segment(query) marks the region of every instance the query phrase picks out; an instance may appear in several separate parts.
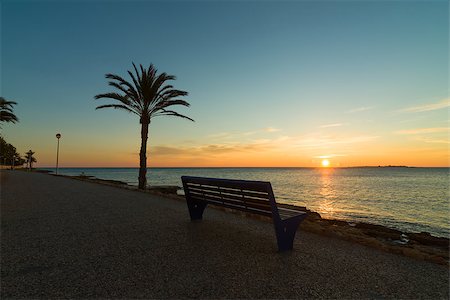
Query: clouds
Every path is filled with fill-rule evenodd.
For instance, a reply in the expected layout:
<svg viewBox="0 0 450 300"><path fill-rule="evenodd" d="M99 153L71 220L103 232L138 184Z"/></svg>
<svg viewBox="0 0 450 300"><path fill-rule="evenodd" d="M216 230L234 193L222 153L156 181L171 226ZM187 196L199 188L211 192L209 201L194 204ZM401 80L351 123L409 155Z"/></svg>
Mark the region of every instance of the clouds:
<svg viewBox="0 0 450 300"><path fill-rule="evenodd" d="M427 149L431 153L434 151L444 151L448 154L448 146L450 143L449 137L450 131L450 127L432 127L430 128L422 128L403 130L395 131L394 134L400 135L404 135L408 140L427 144L431 144L433 148Z"/></svg>
<svg viewBox="0 0 450 300"><path fill-rule="evenodd" d="M436 147L447 146L450 142L448 138L450 131L450 127L433 127L429 128L419 128L415 129L399 130L392 133L406 136L409 140L413 141L417 141L422 143L426 143L435 144Z"/></svg>
<svg viewBox="0 0 450 300"><path fill-rule="evenodd" d="M379 136L371 135L366 135L344 136L339 136L310 135L301 137L297 143L297 146L301 148L312 148L320 150L321 149L330 147L334 147L336 148L340 146L365 143L373 141L379 138Z"/></svg>
<svg viewBox="0 0 450 300"><path fill-rule="evenodd" d="M450 130L450 128L444 127L438 127L434 128L424 128L405 130L394 131L395 134L406 135L426 134L434 133L449 132Z"/></svg>
<svg viewBox="0 0 450 300"><path fill-rule="evenodd" d="M264 131L269 133L281 131L281 129L279 129L271 127L268 127L264 129Z"/></svg>
<svg viewBox="0 0 450 300"><path fill-rule="evenodd" d="M450 129L448 126L448 116L446 116L444 111L442 111L442 117L446 119L445 121L440 121L436 118L436 114L426 114L429 112L447 109L450 105L450 100L448 97L447 99L443 99L437 102L403 108L395 112L406 115L409 115L415 113L417 117L412 120L403 121L402 123L409 122L416 122L422 125L426 122L431 125L432 124L436 127L428 127L404 129L393 131L392 134L403 136L404 139L417 145L418 142L423 145L425 143L433 146L429 150L432 157L432 151L446 151L448 154L448 146L450 143L449 139Z"/></svg>
<svg viewBox="0 0 450 300"><path fill-rule="evenodd" d="M249 143L222 143L206 144L198 146L184 146L160 145L152 147L150 151L150 155L161 156L187 156L191 157L204 156L215 156L219 155L235 153L252 152L261 152L269 150L274 147L267 141L256 141Z"/></svg>
<svg viewBox="0 0 450 300"><path fill-rule="evenodd" d="M384 164L383 160L391 155L395 156L399 149L406 151L427 147L438 153L450 144L447 136L450 131L448 121L445 123L434 114L421 113L450 107L450 101L446 99L434 103L415 106L405 107L393 114L393 110L388 109L384 111L380 108L373 112L374 106L365 106L357 107L348 111L335 111L322 119L318 118L312 122L307 122L292 120L293 126L284 126L285 130L270 126L250 127L222 132L214 133L210 131L202 136L198 136L195 142L179 144L174 141L164 144L157 144L151 148L150 155L156 157L156 161L170 161L180 165L189 164L193 165L250 166L281 166L285 165L300 166L314 166L320 164L321 159L331 159L334 165ZM366 125L368 116L378 121L375 125ZM429 156L423 155L423 159L430 160L434 152L430 151ZM398 156L399 162L409 158L405 156ZM403 119L408 119L409 124L402 124ZM437 115L446 111L441 110Z"/></svg>
<svg viewBox="0 0 450 300"><path fill-rule="evenodd" d="M280 135L262 138L257 138L246 141L239 139L217 141L213 141L200 145L185 146L175 145L158 145L151 147L149 156L161 159L169 159L188 160L229 161L232 166L234 160L243 160L246 162L245 158L251 160L260 157L265 165L264 158L271 157L277 159L281 164L288 157L296 157L300 160L315 158L333 158L346 156L351 152L360 148L377 139L378 136L361 134L357 135L324 135L313 132L301 135L293 136Z"/></svg>
<svg viewBox="0 0 450 300"><path fill-rule="evenodd" d="M422 105L414 106L403 108L397 111L397 112L408 113L415 113L431 111L442 109L450 107L450 98L446 98L434 103L427 103ZM374 109L374 106L366 106L364 107L360 107L352 109L346 112L346 113L350 114L357 113Z"/></svg>
<svg viewBox="0 0 450 300"><path fill-rule="evenodd" d="M343 126L343 124L341 123L334 123L332 124L327 124L319 126L319 128L323 128L338 127Z"/></svg>
<svg viewBox="0 0 450 300"><path fill-rule="evenodd" d="M279 133L281 129L270 127L266 127L257 130L249 131L238 131L222 132L210 134L202 138L195 142L180 144L174 144L156 145L150 148L150 155L163 158L169 158L174 155L179 159L191 159L200 158L204 160L223 159L234 157L242 157L256 155L263 155L277 149L281 148L289 138L275 133Z"/></svg>
<svg viewBox="0 0 450 300"><path fill-rule="evenodd" d="M266 127L266 128L250 131L240 132L236 131L232 132L222 132L208 135L207 138L215 140L226 140L241 139L245 137L247 137L269 133L281 132L281 129L276 128L272 127Z"/></svg>
<svg viewBox="0 0 450 300"><path fill-rule="evenodd" d="M448 139L431 138L427 137L417 137L416 140L427 143L436 144L446 144L444 145L450 144L450 140Z"/></svg>
<svg viewBox="0 0 450 300"><path fill-rule="evenodd" d="M314 156L314 158L323 159L327 159L337 157L343 157L348 155L340 154L329 154L327 155Z"/></svg>
<svg viewBox="0 0 450 300"><path fill-rule="evenodd" d="M446 99L444 99L438 102L434 103L430 103L422 105L405 108L399 111L402 112L406 112L413 113L430 111L442 109L449 107L450 107L450 98Z"/></svg>
<svg viewBox="0 0 450 300"><path fill-rule="evenodd" d="M360 107L352 109L346 112L349 113L354 113L366 111L371 110L375 107L371 106L369 107Z"/></svg>

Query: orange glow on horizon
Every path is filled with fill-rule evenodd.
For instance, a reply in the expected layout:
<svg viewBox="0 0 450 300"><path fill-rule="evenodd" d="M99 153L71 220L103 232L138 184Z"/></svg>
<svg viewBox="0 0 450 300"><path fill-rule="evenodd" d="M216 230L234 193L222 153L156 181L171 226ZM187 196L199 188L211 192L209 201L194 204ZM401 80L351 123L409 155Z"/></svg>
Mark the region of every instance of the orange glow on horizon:
<svg viewBox="0 0 450 300"><path fill-rule="evenodd" d="M421 167L448 167L450 163L447 147L435 148L411 148L405 147L397 148L384 144L371 147L372 151L368 152L354 146L351 152L346 155L335 156L331 159L327 157L318 157L316 149L299 151L295 148L268 147L259 149L221 149L206 147L184 147L165 149L157 151L157 147L151 147L148 156L148 167L318 167L326 170L336 167L373 166L399 165ZM66 142L60 150L59 167L139 167L138 145L123 146L100 145L87 147L81 144L70 145ZM52 146L33 149L38 160L36 167L54 167L56 162L56 149ZM29 148L22 147L17 151L22 152ZM343 150L338 149L333 151L346 154Z"/></svg>

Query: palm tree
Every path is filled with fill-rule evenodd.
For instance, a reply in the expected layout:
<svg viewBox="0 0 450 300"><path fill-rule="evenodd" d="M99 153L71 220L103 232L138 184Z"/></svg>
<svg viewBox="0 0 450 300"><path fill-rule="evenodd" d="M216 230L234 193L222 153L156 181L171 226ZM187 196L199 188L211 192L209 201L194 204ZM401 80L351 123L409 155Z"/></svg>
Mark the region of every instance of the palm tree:
<svg viewBox="0 0 450 300"><path fill-rule="evenodd" d="M8 122L15 123L19 121L17 117L13 114L13 105L17 105L17 103L13 101L8 101L4 98L0 96L0 122Z"/></svg>
<svg viewBox="0 0 450 300"><path fill-rule="evenodd" d="M185 91L177 90L171 85L165 82L176 79L176 77L165 73L157 74L157 70L152 63L147 70L140 64L140 71L133 62L134 73L128 70L128 73L132 81L130 83L118 75L110 74L106 74L105 77L110 80L108 84L119 91L95 95L95 99L106 98L116 100L119 104L109 104L96 107L96 109L111 108L123 110L135 114L139 117L141 128L140 164L139 175L139 189L146 189L147 160L146 154L147 150L148 130L152 118L159 116L172 116L184 118L193 121L193 119L166 108L171 106L178 105L189 107L190 103L178 98L189 94Z"/></svg>
<svg viewBox="0 0 450 300"><path fill-rule="evenodd" d="M37 162L36 158L32 156L36 153L31 150L29 150L26 154L25 159L26 157L26 161L29 166L29 169L31 172L32 168L32 164L35 162Z"/></svg>

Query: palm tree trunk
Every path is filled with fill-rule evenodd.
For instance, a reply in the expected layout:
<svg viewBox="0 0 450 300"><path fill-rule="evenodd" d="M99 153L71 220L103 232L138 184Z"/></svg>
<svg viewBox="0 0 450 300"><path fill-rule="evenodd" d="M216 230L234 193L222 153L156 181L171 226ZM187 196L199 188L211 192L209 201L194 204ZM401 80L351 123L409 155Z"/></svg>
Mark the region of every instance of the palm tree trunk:
<svg viewBox="0 0 450 300"><path fill-rule="evenodd" d="M147 163L147 159L146 155L147 149L148 131L149 123L141 123L141 138L140 159L139 179L139 184L138 188L141 189L145 189L146 187L146 183Z"/></svg>

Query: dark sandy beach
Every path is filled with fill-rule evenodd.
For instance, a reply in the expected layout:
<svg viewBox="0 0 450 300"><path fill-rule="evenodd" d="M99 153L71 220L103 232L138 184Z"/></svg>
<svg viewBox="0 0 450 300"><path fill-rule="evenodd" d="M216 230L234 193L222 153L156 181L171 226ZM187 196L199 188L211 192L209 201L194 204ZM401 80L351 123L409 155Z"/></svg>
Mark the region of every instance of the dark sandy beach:
<svg viewBox="0 0 450 300"><path fill-rule="evenodd" d="M1 170L1 298L196 298L355 298L449 299L449 267L385 252L346 241L302 231L298 231L292 252L278 253L272 224L209 208L205 212L203 222L190 222L186 205L180 201L130 190L42 174Z"/></svg>

